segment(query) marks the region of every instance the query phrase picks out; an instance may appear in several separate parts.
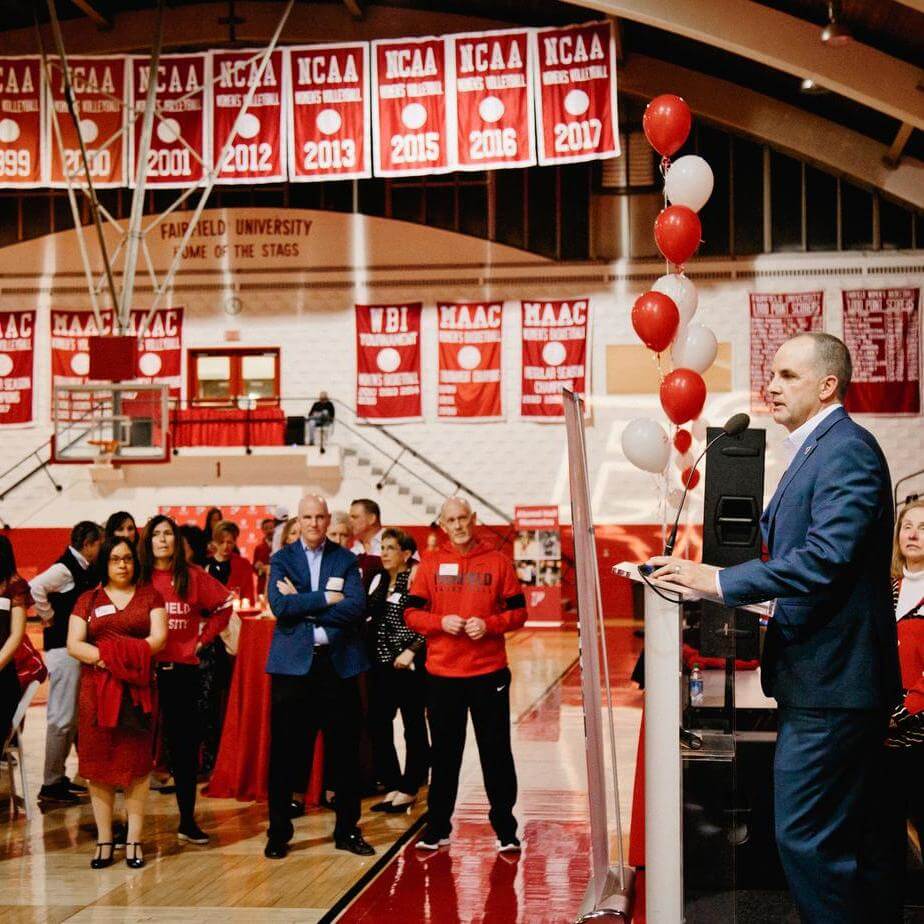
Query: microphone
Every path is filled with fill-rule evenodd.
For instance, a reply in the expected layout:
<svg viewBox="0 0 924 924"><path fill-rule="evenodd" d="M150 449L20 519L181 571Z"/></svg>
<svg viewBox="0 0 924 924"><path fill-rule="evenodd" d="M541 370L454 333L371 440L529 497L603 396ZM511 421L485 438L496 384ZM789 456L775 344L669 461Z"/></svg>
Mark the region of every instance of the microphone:
<svg viewBox="0 0 924 924"><path fill-rule="evenodd" d="M722 432L705 446L691 468L685 484L684 490L671 533L665 545L663 554L667 556L672 554L676 540L680 519L684 506L691 480L700 462L711 447L723 438L739 435L747 429L750 423L750 416L744 412L730 416L722 428Z"/></svg>

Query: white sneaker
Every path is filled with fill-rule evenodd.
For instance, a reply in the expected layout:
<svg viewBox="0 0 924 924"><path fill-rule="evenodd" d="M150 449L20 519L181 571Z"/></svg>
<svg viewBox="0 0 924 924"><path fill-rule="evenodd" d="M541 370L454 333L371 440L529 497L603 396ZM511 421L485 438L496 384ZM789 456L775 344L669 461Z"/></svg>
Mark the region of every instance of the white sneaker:
<svg viewBox="0 0 924 924"><path fill-rule="evenodd" d="M415 849L435 851L441 847L450 845L450 841L449 837L441 838L428 828L424 830L421 837L415 844Z"/></svg>
<svg viewBox="0 0 924 924"><path fill-rule="evenodd" d="M521 842L514 836L503 841L497 840L496 845L498 853L521 852Z"/></svg>

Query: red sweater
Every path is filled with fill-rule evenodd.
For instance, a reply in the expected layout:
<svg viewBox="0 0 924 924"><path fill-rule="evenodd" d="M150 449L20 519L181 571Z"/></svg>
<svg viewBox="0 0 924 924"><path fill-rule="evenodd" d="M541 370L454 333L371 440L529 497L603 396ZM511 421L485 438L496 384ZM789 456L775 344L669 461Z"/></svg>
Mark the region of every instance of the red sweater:
<svg viewBox="0 0 924 924"><path fill-rule="evenodd" d="M436 676L465 677L482 675L506 668L507 662L503 633L522 627L526 620L525 598L508 557L483 542L479 542L464 556L448 545L428 556L420 563L410 589L405 616L407 627L427 637L426 668ZM478 617L486 622L486 634L476 641L464 633L455 636L442 631L442 618L447 615L457 615L463 618Z"/></svg>
<svg viewBox="0 0 924 924"><path fill-rule="evenodd" d="M128 695L145 713L150 714L153 709L152 680L152 661L151 650L146 640L127 636L100 639L98 646L101 659L107 667L96 672L98 723L101 728L117 728L122 697Z"/></svg>
<svg viewBox="0 0 924 924"><path fill-rule="evenodd" d="M199 660L194 649L199 642L206 645L213 641L228 624L232 610L232 596L227 588L214 578L196 566L189 566L189 584L185 600L179 597L173 585L172 571L153 570L152 585L163 596L168 619L168 635L166 644L157 657L158 661L197 665Z"/></svg>

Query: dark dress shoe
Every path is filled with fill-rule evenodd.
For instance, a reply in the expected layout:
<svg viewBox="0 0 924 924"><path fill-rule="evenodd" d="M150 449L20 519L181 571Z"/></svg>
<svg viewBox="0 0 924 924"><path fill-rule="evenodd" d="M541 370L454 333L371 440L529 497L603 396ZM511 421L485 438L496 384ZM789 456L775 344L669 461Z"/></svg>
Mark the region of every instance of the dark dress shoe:
<svg viewBox="0 0 924 924"><path fill-rule="evenodd" d="M96 854L90 864L91 869L97 870L109 867L113 862L114 847L113 842L97 842L96 847ZM104 856L104 849L109 847L108 856Z"/></svg>
<svg viewBox="0 0 924 924"><path fill-rule="evenodd" d="M370 856L375 854L374 848L365 841L360 831L358 829L346 835L335 835L335 847L339 850L345 850L361 856Z"/></svg>
<svg viewBox="0 0 924 924"><path fill-rule="evenodd" d="M288 844L285 843L268 840L264 850L264 856L268 859L283 859L287 856L288 850Z"/></svg>
<svg viewBox="0 0 924 924"><path fill-rule="evenodd" d="M140 869L144 867L146 862L143 856L139 855L139 849L143 845L139 842L128 842L126 845L126 855L125 862L128 867L134 869Z"/></svg>
<svg viewBox="0 0 924 924"><path fill-rule="evenodd" d="M302 802L294 799L290 802L289 809L289 817L293 819L301 817L305 815L305 804Z"/></svg>

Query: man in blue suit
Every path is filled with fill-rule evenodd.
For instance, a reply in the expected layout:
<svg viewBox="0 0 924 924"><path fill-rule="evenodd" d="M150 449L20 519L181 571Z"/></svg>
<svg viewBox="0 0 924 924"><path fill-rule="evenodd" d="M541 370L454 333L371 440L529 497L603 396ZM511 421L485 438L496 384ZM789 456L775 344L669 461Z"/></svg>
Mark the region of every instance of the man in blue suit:
<svg viewBox="0 0 924 924"><path fill-rule="evenodd" d="M291 794L304 780L311 762L316 734L321 729L331 760L332 783L336 793L335 847L365 856L375 853L357 827L360 816L359 744L362 715L357 677L370 666L359 635L367 600L354 554L325 538L331 520L325 499L307 495L299 504L300 539L280 549L271 559L268 591L271 608L277 620L266 668L272 677L268 839L264 853L268 859L284 859L293 834Z"/></svg>
<svg viewBox="0 0 924 924"><path fill-rule="evenodd" d="M842 341L828 334L811 333L790 338L777 351L767 392L774 420L787 428L788 467L760 522L770 557L722 569L665 556L650 559L659 568L651 575L721 598L729 607L775 600L764 643L761 664L763 689L778 703L778 735L774 766L776 840L793 897L805 922L901 921L901 871L905 862L901 819L889 803L889 783L879 778L889 711L901 694L895 621L890 603L889 565L893 526L891 483L887 463L875 438L851 419L841 405L852 374L850 354Z"/></svg>

